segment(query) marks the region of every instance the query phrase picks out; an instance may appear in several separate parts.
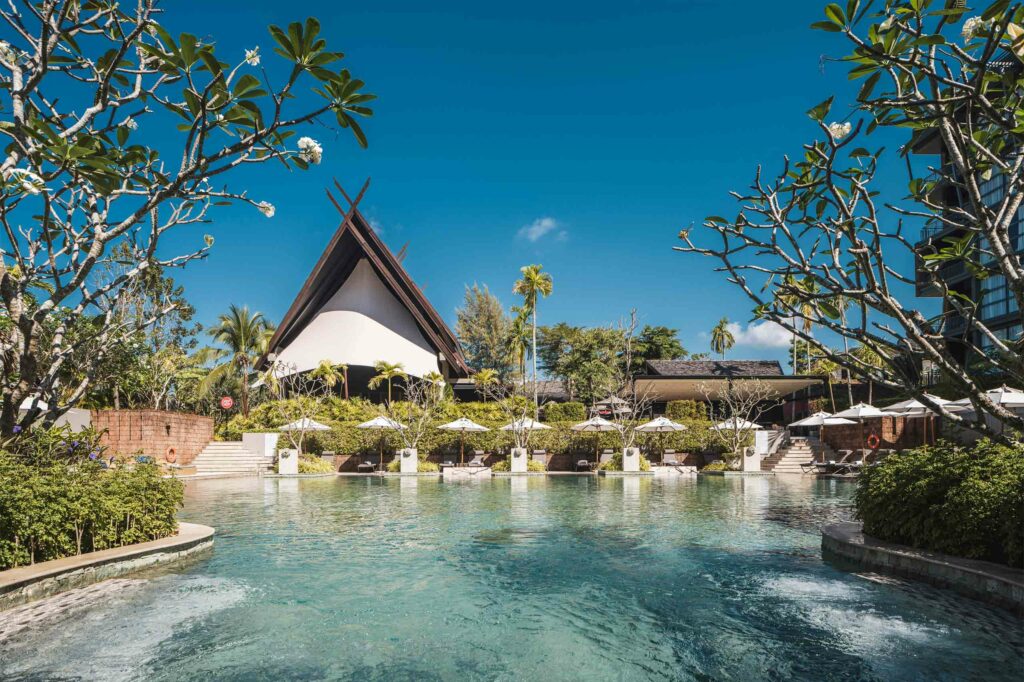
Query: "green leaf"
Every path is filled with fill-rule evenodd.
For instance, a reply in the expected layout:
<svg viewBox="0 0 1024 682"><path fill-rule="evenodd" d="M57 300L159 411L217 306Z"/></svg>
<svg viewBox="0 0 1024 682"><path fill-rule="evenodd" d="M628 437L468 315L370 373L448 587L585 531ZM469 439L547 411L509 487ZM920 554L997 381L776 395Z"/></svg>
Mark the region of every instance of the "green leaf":
<svg viewBox="0 0 1024 682"><path fill-rule="evenodd" d="M831 3L826 6L824 11L827 18L835 24L843 27L846 23L845 13L839 5L834 3Z"/></svg>
<svg viewBox="0 0 1024 682"><path fill-rule="evenodd" d="M830 111L834 98L834 96L829 98L807 111L807 115L813 120L821 122L827 116Z"/></svg>

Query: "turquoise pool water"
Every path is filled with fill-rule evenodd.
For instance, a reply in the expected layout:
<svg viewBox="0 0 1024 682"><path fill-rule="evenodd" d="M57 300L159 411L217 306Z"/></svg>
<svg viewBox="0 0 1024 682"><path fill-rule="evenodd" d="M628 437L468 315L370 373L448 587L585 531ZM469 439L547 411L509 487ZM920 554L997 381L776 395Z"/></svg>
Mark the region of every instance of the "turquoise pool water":
<svg viewBox="0 0 1024 682"><path fill-rule="evenodd" d="M342 478L291 480L226 479L189 483L183 519L214 525L218 532L214 553L178 569L131 580L65 619L0 640L0 678L7 680L686 680L890 680L1019 679L1024 666L1024 625L1004 612L927 587L840 571L821 561L819 526L852 515L850 483L760 478L655 480L553 477L449 483L425 479Z"/></svg>

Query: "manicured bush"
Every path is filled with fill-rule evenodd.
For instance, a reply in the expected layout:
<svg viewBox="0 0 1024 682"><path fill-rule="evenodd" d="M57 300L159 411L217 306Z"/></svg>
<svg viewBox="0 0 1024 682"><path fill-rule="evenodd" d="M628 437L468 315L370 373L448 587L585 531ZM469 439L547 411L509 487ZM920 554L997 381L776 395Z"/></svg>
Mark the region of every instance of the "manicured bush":
<svg viewBox="0 0 1024 682"><path fill-rule="evenodd" d="M317 457L309 457L303 456L299 459L298 466L298 472L301 474L321 474L332 473L334 470L331 462Z"/></svg>
<svg viewBox="0 0 1024 682"><path fill-rule="evenodd" d="M41 429L14 445L15 452L0 452L0 569L23 565L162 538L174 534L177 528L176 513L183 501L183 484L177 480L163 478L155 464L139 464L129 459L110 469L103 468L102 454L94 445L72 457L64 450L52 450L49 445L55 436L77 452L81 447L70 444L82 435L66 433L66 438ZM40 442L41 448L33 448L32 442Z"/></svg>
<svg viewBox="0 0 1024 682"><path fill-rule="evenodd" d="M544 419L547 421L570 421L577 423L586 420L586 408L581 402L570 402L561 403L550 403L544 406Z"/></svg>
<svg viewBox="0 0 1024 682"><path fill-rule="evenodd" d="M615 453L610 459L599 466L599 470L614 471L622 471L623 466L622 462L623 458L622 451ZM649 471L651 467L650 462L641 454L639 463L641 471Z"/></svg>
<svg viewBox="0 0 1024 682"><path fill-rule="evenodd" d="M894 453L875 466L866 467L861 475L856 495L857 515L864 523L864 532L875 538L962 557L989 560L1024 568L1024 452L983 440L971 447L942 442L935 446Z"/></svg>
<svg viewBox="0 0 1024 682"><path fill-rule="evenodd" d="M670 419L676 421L684 420L703 419L707 419L707 410L704 404L693 400L673 400L666 403L666 409L665 416Z"/></svg>
<svg viewBox="0 0 1024 682"><path fill-rule="evenodd" d="M713 472L716 471L725 471L729 470L728 464L722 460L716 460L709 463L702 468L701 471Z"/></svg>
<svg viewBox="0 0 1024 682"><path fill-rule="evenodd" d="M545 466L540 460L527 459L527 472L543 472L547 470ZM491 466L492 471L499 472L506 472L510 471L510 462L508 458L497 462Z"/></svg>
<svg viewBox="0 0 1024 682"><path fill-rule="evenodd" d="M435 463L427 461L421 458L418 463L417 468L417 473L435 473L440 471L439 466ZM386 465L386 470L391 473L399 473L401 465L399 460L395 459Z"/></svg>

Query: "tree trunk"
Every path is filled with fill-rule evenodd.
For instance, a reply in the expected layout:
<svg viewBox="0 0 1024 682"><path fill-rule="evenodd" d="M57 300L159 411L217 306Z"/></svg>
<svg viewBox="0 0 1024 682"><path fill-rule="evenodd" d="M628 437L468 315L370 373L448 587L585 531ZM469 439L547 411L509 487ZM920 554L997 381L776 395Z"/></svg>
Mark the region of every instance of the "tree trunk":
<svg viewBox="0 0 1024 682"><path fill-rule="evenodd" d="M537 376L537 358L536 354L537 340L537 312L535 303L533 307L532 316L533 320L532 329L532 353L533 375L533 395L535 408L534 411L534 420L538 419L539 415Z"/></svg>
<svg viewBox="0 0 1024 682"><path fill-rule="evenodd" d="M113 388L114 410L120 410L120 392L119 387L116 383Z"/></svg>

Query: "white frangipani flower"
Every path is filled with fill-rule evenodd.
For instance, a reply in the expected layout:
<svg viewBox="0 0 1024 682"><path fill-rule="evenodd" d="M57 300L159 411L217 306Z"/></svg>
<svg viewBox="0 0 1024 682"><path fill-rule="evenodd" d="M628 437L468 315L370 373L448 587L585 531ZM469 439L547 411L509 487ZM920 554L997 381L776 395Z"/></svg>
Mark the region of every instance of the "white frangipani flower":
<svg viewBox="0 0 1024 682"><path fill-rule="evenodd" d="M839 140L848 135L852 131L852 126L850 122L834 122L828 125L828 129L831 135L835 140Z"/></svg>
<svg viewBox="0 0 1024 682"><path fill-rule="evenodd" d="M138 123L130 116L126 117L119 125L133 131L138 129Z"/></svg>
<svg viewBox="0 0 1024 682"><path fill-rule="evenodd" d="M962 37L965 42L969 41L977 35L981 31L988 27L988 23L979 16L975 16L965 20L962 30Z"/></svg>
<svg viewBox="0 0 1024 682"><path fill-rule="evenodd" d="M273 218L275 214L276 210L274 206L270 203L266 201L260 201L257 205L258 210L267 218Z"/></svg>
<svg viewBox="0 0 1024 682"><path fill-rule="evenodd" d="M245 50L245 63L251 66L258 66L260 63L259 46L251 50Z"/></svg>
<svg viewBox="0 0 1024 682"><path fill-rule="evenodd" d="M323 150L319 143L309 137L303 137L298 140L298 147L301 157L308 162L315 164L319 164L321 162Z"/></svg>

